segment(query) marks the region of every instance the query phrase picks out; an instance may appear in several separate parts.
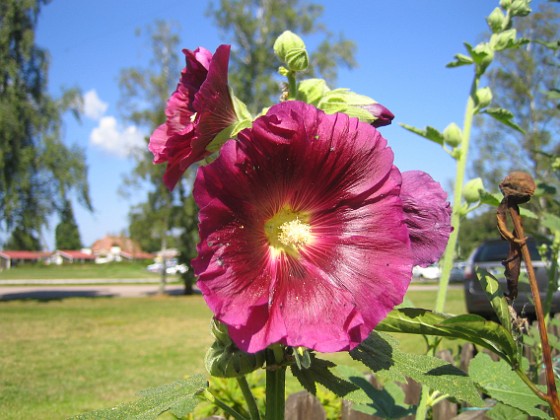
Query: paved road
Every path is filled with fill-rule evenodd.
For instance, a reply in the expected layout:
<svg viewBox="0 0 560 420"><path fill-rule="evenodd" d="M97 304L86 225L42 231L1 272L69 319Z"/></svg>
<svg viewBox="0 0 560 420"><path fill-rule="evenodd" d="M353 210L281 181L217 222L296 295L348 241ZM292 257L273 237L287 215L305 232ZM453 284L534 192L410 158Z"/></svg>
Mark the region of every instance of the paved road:
<svg viewBox="0 0 560 420"><path fill-rule="evenodd" d="M141 297L157 295L159 291L159 285L155 284L145 285L100 285L92 284L90 285L66 285L11 286L0 286L0 300L32 299L43 300L47 300L62 299L70 297ZM165 289L167 294L176 295L182 295L184 287L181 285L167 285Z"/></svg>
<svg viewBox="0 0 560 420"><path fill-rule="evenodd" d="M7 300L27 299L46 300L62 299L72 297L144 297L157 295L159 291L159 284L144 284L124 285L120 284L108 285L91 284L83 285L75 285L75 280L73 285L54 284L30 285L3 285L0 281L0 301ZM411 285L409 290L417 290L436 291L439 286L431 284L429 285L415 283ZM181 295L183 292L183 285L172 284L174 285L167 285L165 289L167 294L174 295ZM455 289L462 288L462 285L451 285L450 288Z"/></svg>

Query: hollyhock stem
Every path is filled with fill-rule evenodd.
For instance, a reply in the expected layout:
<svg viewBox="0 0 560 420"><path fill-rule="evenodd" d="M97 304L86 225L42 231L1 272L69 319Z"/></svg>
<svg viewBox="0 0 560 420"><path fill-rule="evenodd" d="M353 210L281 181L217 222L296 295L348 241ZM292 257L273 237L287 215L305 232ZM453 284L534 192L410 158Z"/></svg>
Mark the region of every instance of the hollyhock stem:
<svg viewBox="0 0 560 420"><path fill-rule="evenodd" d="M247 404L251 420L260 420L260 416L256 402L254 397L250 389L249 385L245 376L240 376L242 377L237 377L237 381L245 399Z"/></svg>
<svg viewBox="0 0 560 420"><path fill-rule="evenodd" d="M297 93L297 89L296 72L292 71L290 71L287 76L288 82L288 95L287 99L290 100L294 100L296 97Z"/></svg>
<svg viewBox="0 0 560 420"><path fill-rule="evenodd" d="M284 349L278 345L274 345L266 350L266 356L267 360L266 365L266 420L283 420L285 407L285 379L286 367L282 365L284 357Z"/></svg>
<svg viewBox="0 0 560 420"><path fill-rule="evenodd" d="M465 112L461 145L460 152L456 167L456 173L453 197L453 208L451 224L454 228L449 237L448 243L443 257L442 272L439 283L438 291L435 308L435 312L443 312L445 304L450 275L452 269L455 251L458 238L460 222L462 215L462 201L463 187L466 170L470 136L475 108L474 96L478 86L479 77L475 77L471 89L471 93L468 99Z"/></svg>

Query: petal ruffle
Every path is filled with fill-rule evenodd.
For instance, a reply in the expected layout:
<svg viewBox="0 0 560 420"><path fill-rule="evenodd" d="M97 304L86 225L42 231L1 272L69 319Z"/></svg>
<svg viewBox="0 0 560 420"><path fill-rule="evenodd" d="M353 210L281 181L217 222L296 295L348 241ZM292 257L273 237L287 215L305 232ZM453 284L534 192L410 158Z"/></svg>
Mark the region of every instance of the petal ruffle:
<svg viewBox="0 0 560 420"><path fill-rule="evenodd" d="M451 208L445 192L438 183L431 178L427 173L420 171L407 171L402 173L401 199L402 199L411 241L412 250L415 260L415 265L426 266L438 261L445 249L449 236L453 229L450 222L451 216Z"/></svg>

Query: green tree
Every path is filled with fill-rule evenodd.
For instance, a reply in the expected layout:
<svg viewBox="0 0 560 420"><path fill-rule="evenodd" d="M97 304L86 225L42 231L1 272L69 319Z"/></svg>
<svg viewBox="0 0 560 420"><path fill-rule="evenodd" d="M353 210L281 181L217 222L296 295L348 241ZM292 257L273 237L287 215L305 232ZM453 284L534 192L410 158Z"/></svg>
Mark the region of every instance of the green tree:
<svg viewBox="0 0 560 420"><path fill-rule="evenodd" d="M492 90L493 96L492 106L496 105L512 112L516 123L526 132L524 133L508 129L493 119L480 118L478 122L478 133L475 139L478 155L473 162L472 173L483 178L486 188L494 191L498 190L498 185L511 170L524 170L532 174L535 179L550 181L553 177L550 155L558 155L560 151L560 143L557 138L560 127L560 111L557 99L547 93L560 87L560 70L558 58L558 38L560 25L558 9L551 5L543 5L538 12L514 21L519 34L531 41L518 49L507 49L496 56L496 68L488 72L487 82Z"/></svg>
<svg viewBox="0 0 560 420"><path fill-rule="evenodd" d="M177 84L180 72L179 51L179 40L176 27L169 22L157 21L143 33L139 30L139 35L145 35L150 39L152 56L147 67L126 68L121 71L119 84L121 93L120 108L124 118L144 128L150 133L165 120L165 108L167 101ZM129 230L131 238L139 242L144 250L152 252L166 249L176 244L172 234L176 219L177 210L183 203L185 192L188 187L186 181L173 191L169 191L162 182L165 165L153 165L153 157L147 146L150 138L146 137L146 147L133 155L136 163L131 175L126 177L121 191L125 194L135 190L146 190L146 200L133 207L129 214ZM192 279L186 278L186 290L192 290ZM162 270L162 291L166 281L165 270Z"/></svg>
<svg viewBox="0 0 560 420"><path fill-rule="evenodd" d="M48 217L62 209L70 194L75 193L80 203L91 210L87 179L87 169L83 150L65 145L61 140L61 126L63 113L77 104L78 92L74 90L66 91L57 99L50 96L47 90L49 60L47 52L35 45L34 33L41 6L48 2L39 0L3 0L0 4L0 218L0 230L11 237L7 244L25 249L36 248L36 243L41 236L41 229L47 225ZM18 238L33 238L33 240L15 240Z"/></svg>
<svg viewBox="0 0 560 420"><path fill-rule="evenodd" d="M206 13L211 17L227 42L232 44L234 52L231 57L229 82L236 95L255 113L277 101L281 93L278 86L277 72L279 63L272 50L272 46L276 38L285 30L289 30L301 36L313 34L320 34L324 37L310 56L310 70L305 76L320 76L332 84L336 80L338 67L342 65L351 68L355 67L355 44L341 35L335 40L333 36L319 20L324 10L322 5L294 0L265 1L259 0L220 0L216 3L211 2Z"/></svg>
<svg viewBox="0 0 560 420"><path fill-rule="evenodd" d="M67 201L60 215L60 221L55 230L55 243L56 249L63 250L76 250L82 248L82 244L78 226L75 219L71 203Z"/></svg>

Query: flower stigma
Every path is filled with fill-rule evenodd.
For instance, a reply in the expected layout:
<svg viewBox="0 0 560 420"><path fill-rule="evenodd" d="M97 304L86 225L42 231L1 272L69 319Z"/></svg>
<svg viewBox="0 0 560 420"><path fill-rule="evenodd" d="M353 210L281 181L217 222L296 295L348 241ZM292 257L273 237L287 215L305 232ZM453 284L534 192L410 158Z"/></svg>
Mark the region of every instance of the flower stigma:
<svg viewBox="0 0 560 420"><path fill-rule="evenodd" d="M302 212L297 212L289 208L283 208L265 222L265 233L268 240L272 257L277 257L283 252L289 255L297 257L299 254L299 249L312 242L313 238L309 221L309 216Z"/></svg>

